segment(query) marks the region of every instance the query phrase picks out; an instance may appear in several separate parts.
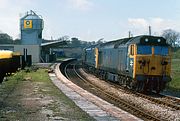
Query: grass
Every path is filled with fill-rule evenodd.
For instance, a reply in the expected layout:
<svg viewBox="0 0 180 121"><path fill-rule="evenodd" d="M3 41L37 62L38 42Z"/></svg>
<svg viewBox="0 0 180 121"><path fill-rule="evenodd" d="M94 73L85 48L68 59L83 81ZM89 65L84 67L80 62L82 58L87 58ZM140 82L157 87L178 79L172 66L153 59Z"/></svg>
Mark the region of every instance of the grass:
<svg viewBox="0 0 180 121"><path fill-rule="evenodd" d="M171 77L172 75L172 80L169 84L168 88L171 90L178 91L180 91L180 49L176 50L173 54L172 65L172 70Z"/></svg>
<svg viewBox="0 0 180 121"><path fill-rule="evenodd" d="M21 104L21 99L24 98L21 93L20 94L17 92L22 92L25 91L25 94L27 93L27 95L34 93L34 85L37 90L38 90L36 95L32 95L34 96L39 95L43 95L42 98L45 97L49 98L53 101L45 106L47 110L51 110L53 113L52 117L61 117L65 119L72 120L77 120L75 121L83 120L90 121L94 120L93 118L89 116L86 112L82 111L79 107L77 107L73 101L72 101L67 97L56 87L54 85L50 79L49 78L47 69L39 69L34 71L33 69L25 69L27 70L20 71L14 75L9 77L8 76L8 81L3 82L3 83L0 87L0 120L25 120L27 116L28 117L35 116L30 112L35 112L42 109L41 105L38 105L36 110L33 110L33 107L29 109L25 108L27 107L20 106ZM15 112L9 113L5 113L3 112L9 111L10 106L13 110L17 110ZM28 88L26 87L32 87L32 91L26 92L24 88ZM37 116L34 117L36 118L31 120L36 120ZM49 117L50 115L48 114L45 116ZM20 97L16 98L18 94ZM3 99L8 98L5 100Z"/></svg>
<svg viewBox="0 0 180 121"><path fill-rule="evenodd" d="M12 80L10 81L4 81L0 86L0 101L1 101L5 98L7 98L4 96L8 96L15 88L19 81L22 81L23 79L24 72L21 71L17 73L12 76L7 78L7 80Z"/></svg>
<svg viewBox="0 0 180 121"><path fill-rule="evenodd" d="M68 118L76 120L94 120L90 117L83 111L78 107L76 106L74 102L73 102L68 98L56 87L54 85L50 80L46 69L40 69L36 71L38 72L32 72L27 74L26 77L31 77L32 81L41 82L43 82L43 84L40 90L42 94L55 97L58 99L53 103L48 106L48 108L54 112L55 112L55 115L60 115L66 118ZM61 109L61 108L65 108L62 110ZM63 111L64 109L67 111Z"/></svg>
<svg viewBox="0 0 180 121"><path fill-rule="evenodd" d="M169 87L168 88L172 89L170 90L180 91L180 59L173 59L172 62L172 73L171 71L172 80L169 84Z"/></svg>
<svg viewBox="0 0 180 121"><path fill-rule="evenodd" d="M26 78L30 77L32 81L37 82L43 82L50 83L50 80L47 72L49 71L46 69L39 69L36 71L32 71L29 73L25 73L27 74L23 76Z"/></svg>
<svg viewBox="0 0 180 121"><path fill-rule="evenodd" d="M176 48L173 53L173 59L180 59L180 48Z"/></svg>
<svg viewBox="0 0 180 121"><path fill-rule="evenodd" d="M26 74L22 71L21 71L17 73L12 76L6 78L7 81L3 81L2 85L1 83L0 86L0 120L6 120L6 116L7 117L10 119L14 119L12 118L11 117L19 115L20 114L15 115L17 114L12 114L11 110L12 111L19 110L19 108L21 108L18 104L17 98L13 98L12 101L9 101L9 97L11 97L12 93L16 90L20 82L22 82L23 78L23 75ZM8 116L4 115L4 112L8 112L9 110L9 112ZM12 108L13 106L14 108L14 109Z"/></svg>

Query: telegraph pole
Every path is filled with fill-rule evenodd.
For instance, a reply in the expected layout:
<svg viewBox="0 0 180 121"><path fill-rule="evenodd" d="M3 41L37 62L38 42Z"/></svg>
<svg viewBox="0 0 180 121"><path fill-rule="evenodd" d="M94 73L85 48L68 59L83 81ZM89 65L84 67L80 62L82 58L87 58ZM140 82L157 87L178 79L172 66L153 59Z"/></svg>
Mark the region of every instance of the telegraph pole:
<svg viewBox="0 0 180 121"><path fill-rule="evenodd" d="M127 32L129 33L129 39L131 36L131 31Z"/></svg>
<svg viewBox="0 0 180 121"><path fill-rule="evenodd" d="M151 26L149 26L149 34L151 37Z"/></svg>

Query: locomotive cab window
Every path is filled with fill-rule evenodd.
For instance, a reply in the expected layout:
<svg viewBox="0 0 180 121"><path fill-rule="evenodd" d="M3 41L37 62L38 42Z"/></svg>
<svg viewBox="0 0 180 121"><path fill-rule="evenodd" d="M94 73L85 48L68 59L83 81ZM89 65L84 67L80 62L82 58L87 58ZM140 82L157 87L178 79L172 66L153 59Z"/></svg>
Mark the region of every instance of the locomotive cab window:
<svg viewBox="0 0 180 121"><path fill-rule="evenodd" d="M164 46L154 46L155 50L154 54L155 52L155 55L158 55L167 56L169 52L168 47Z"/></svg>
<svg viewBox="0 0 180 121"><path fill-rule="evenodd" d="M134 45L130 45L130 55L134 55Z"/></svg>
<svg viewBox="0 0 180 121"><path fill-rule="evenodd" d="M152 46L146 45L138 45L137 48L137 54L152 54Z"/></svg>

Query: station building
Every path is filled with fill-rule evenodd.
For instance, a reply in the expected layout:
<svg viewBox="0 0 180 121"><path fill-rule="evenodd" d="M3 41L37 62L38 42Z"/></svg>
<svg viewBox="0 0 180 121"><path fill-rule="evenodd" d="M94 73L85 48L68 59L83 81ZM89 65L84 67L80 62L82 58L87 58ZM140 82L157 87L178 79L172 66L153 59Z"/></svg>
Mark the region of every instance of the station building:
<svg viewBox="0 0 180 121"><path fill-rule="evenodd" d="M31 10L32 11L27 12L20 20L21 41L21 44L17 45L11 44L0 45L0 49L7 50L11 50L15 52L19 52L23 55L31 55L32 61L32 63L47 62L53 61L52 60L53 55L51 52L52 48L59 45L65 44L65 42L63 41L57 41L46 43L42 43L42 34L44 26L44 22L42 17L41 16L36 14L35 12Z"/></svg>

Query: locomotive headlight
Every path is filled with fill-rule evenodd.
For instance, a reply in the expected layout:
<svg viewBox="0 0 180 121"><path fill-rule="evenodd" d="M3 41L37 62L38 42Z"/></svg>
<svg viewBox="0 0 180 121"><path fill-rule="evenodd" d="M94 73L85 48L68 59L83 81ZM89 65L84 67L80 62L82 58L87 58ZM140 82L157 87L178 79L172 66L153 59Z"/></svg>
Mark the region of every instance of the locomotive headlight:
<svg viewBox="0 0 180 121"><path fill-rule="evenodd" d="M161 42L161 40L159 39L156 41Z"/></svg>
<svg viewBox="0 0 180 121"><path fill-rule="evenodd" d="M145 42L148 42L149 41L147 37L145 40Z"/></svg>

